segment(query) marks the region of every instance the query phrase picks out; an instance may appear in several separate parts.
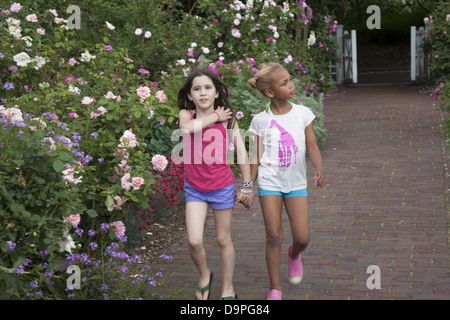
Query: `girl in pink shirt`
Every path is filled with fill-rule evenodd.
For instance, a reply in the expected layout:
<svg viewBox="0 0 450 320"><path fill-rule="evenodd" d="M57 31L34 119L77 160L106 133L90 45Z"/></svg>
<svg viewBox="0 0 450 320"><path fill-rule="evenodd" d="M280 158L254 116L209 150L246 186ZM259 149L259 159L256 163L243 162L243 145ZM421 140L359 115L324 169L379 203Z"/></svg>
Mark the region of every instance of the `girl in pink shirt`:
<svg viewBox="0 0 450 320"><path fill-rule="evenodd" d="M213 275L207 264L205 250L203 246L203 232L208 206L212 207L216 226L216 236L221 255L222 275L223 273L221 299L237 299L232 282L235 260L235 252L231 237L231 230L232 210L237 201L242 202L247 208L253 203L253 185L250 178L250 167L247 150L239 132L239 127L234 117L232 107L228 100L228 90L216 75L208 69L197 69L188 76L178 95L179 117L179 126L183 133L183 149L186 201L186 224L189 248L189 252L196 267L200 273L200 277L195 296L195 300L205 300L209 299ZM244 182L242 188L235 194L235 178L227 161L227 152L230 140L234 143L238 162Z"/></svg>

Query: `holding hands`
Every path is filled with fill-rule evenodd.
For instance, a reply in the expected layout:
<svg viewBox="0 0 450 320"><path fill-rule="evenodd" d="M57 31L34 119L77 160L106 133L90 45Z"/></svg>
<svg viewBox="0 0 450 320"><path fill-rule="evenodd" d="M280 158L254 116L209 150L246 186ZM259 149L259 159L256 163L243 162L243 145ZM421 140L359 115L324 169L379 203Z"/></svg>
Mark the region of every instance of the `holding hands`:
<svg viewBox="0 0 450 320"><path fill-rule="evenodd" d="M242 192L247 190L247 189L242 189L236 193L236 204L241 203L248 209L249 209L251 205L252 205L254 200L253 197L253 191L252 189L248 189L252 193L246 193Z"/></svg>
<svg viewBox="0 0 450 320"><path fill-rule="evenodd" d="M253 202L253 183L251 182L243 182L242 185L243 185L241 189L237 192L236 199L236 204L240 202L241 203L248 209L249 209Z"/></svg>

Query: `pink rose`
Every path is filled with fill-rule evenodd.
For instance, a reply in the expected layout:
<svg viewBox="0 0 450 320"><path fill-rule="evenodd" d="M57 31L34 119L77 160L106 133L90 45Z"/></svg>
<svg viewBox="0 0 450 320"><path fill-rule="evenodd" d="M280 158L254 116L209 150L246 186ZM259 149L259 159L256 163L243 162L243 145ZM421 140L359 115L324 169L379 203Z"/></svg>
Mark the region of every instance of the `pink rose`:
<svg viewBox="0 0 450 320"><path fill-rule="evenodd" d="M121 179L121 184L122 188L126 190L127 191L129 191L131 186L130 178L130 174L128 173L126 173Z"/></svg>
<svg viewBox="0 0 450 320"><path fill-rule="evenodd" d="M115 227L114 231L116 234L117 235L125 235L126 228L122 221L114 221L116 222L112 222L110 225Z"/></svg>
<svg viewBox="0 0 450 320"><path fill-rule="evenodd" d="M120 140L119 148L136 147L137 143L135 135L131 132L131 128L130 130L126 130Z"/></svg>
<svg viewBox="0 0 450 320"><path fill-rule="evenodd" d="M149 97L150 95L150 89L148 87L144 86L137 88L137 94L140 98L145 99Z"/></svg>
<svg viewBox="0 0 450 320"><path fill-rule="evenodd" d="M110 211L113 211L114 209L121 210L121 204L124 199L125 201L125 197L121 198L117 195L115 196L114 197L114 201L112 205L107 208L109 212Z"/></svg>
<svg viewBox="0 0 450 320"><path fill-rule="evenodd" d="M153 168L160 171L164 171L167 166L168 162L165 156L159 155L154 155L151 160L152 162Z"/></svg>
<svg viewBox="0 0 450 320"><path fill-rule="evenodd" d="M69 81L76 80L76 78L72 76L71 76L67 78L66 77L65 82L68 84L71 82Z"/></svg>
<svg viewBox="0 0 450 320"><path fill-rule="evenodd" d="M134 190L139 190L141 185L144 184L144 179L140 177L133 177L131 180L131 185L132 185Z"/></svg>
<svg viewBox="0 0 450 320"><path fill-rule="evenodd" d="M80 222L80 214L76 214L74 215L69 215L68 217L64 218L64 222L69 222L74 226L72 227L76 228Z"/></svg>
<svg viewBox="0 0 450 320"><path fill-rule="evenodd" d="M92 98L88 97L84 97L82 100L82 104L89 105L94 101Z"/></svg>
<svg viewBox="0 0 450 320"><path fill-rule="evenodd" d="M156 96L156 98L158 98L160 103L165 103L167 101L167 97L164 92L163 90L159 90L161 91L157 91Z"/></svg>

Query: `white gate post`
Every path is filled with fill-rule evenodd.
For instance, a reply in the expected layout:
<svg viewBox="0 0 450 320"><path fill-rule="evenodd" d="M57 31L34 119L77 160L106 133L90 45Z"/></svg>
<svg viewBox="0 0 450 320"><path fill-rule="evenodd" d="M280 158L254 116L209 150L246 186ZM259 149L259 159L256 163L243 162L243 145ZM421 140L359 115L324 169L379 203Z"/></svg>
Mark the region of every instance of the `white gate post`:
<svg viewBox="0 0 450 320"><path fill-rule="evenodd" d="M353 83L357 83L358 82L358 78L357 73L358 75L357 66L357 47L356 30L352 30L351 32L352 50L352 67Z"/></svg>
<svg viewBox="0 0 450 320"><path fill-rule="evenodd" d="M410 44L411 64L411 81L415 81L416 79L416 28L417 27L413 26L411 28L411 36L410 34L411 39Z"/></svg>

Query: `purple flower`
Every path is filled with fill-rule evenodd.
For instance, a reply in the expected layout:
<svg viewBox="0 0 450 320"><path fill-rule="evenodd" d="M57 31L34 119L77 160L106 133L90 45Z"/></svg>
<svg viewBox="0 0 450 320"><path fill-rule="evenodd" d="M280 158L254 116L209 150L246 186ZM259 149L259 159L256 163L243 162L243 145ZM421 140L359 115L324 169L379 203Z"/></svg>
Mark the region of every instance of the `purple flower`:
<svg viewBox="0 0 450 320"><path fill-rule="evenodd" d="M12 241L5 241L8 243L9 247L9 252L13 252L16 246L16 244Z"/></svg>
<svg viewBox="0 0 450 320"><path fill-rule="evenodd" d="M119 268L119 272L124 273L122 274L127 274L128 270L129 269L125 266L123 266Z"/></svg>
<svg viewBox="0 0 450 320"><path fill-rule="evenodd" d="M14 87L13 83L7 82L6 82L3 88L3 89L7 90L11 90L15 88Z"/></svg>
<svg viewBox="0 0 450 320"><path fill-rule="evenodd" d="M172 255L168 255L162 254L164 255L159 256L161 262L162 261L172 261L173 258Z"/></svg>
<svg viewBox="0 0 450 320"><path fill-rule="evenodd" d="M100 230L106 232L104 233L108 232L109 228L109 225L106 223L102 223L101 226Z"/></svg>
<svg viewBox="0 0 450 320"><path fill-rule="evenodd" d="M38 285L38 281L36 280L35 280L31 282L30 281L29 285L32 290L36 289Z"/></svg>
<svg viewBox="0 0 450 320"><path fill-rule="evenodd" d="M104 47L104 51L111 51L112 50L112 46L108 45L107 45L105 46Z"/></svg>
<svg viewBox="0 0 450 320"><path fill-rule="evenodd" d="M91 139L97 139L98 135L96 132L93 132L90 136Z"/></svg>
<svg viewBox="0 0 450 320"><path fill-rule="evenodd" d="M115 239L116 239L121 242L124 243L128 242L127 241L127 236L119 234L117 234Z"/></svg>
<svg viewBox="0 0 450 320"><path fill-rule="evenodd" d="M150 72L148 70L141 68L139 69L138 70L138 74L145 77L149 77L150 76Z"/></svg>
<svg viewBox="0 0 450 320"><path fill-rule="evenodd" d="M95 242L91 242L89 246L90 246L90 250L93 251L97 249L98 247L98 246Z"/></svg>
<svg viewBox="0 0 450 320"><path fill-rule="evenodd" d="M72 138L72 144L75 146L79 146L79 142L81 139L81 135L80 135L77 133L76 133L72 136L71 140Z"/></svg>
<svg viewBox="0 0 450 320"><path fill-rule="evenodd" d="M83 164L87 164L94 159L93 158L93 157L89 155L86 155L86 156L82 158L81 163Z"/></svg>
<svg viewBox="0 0 450 320"><path fill-rule="evenodd" d="M46 271L44 274L48 280L51 280L51 276L52 277L54 272L52 271Z"/></svg>
<svg viewBox="0 0 450 320"><path fill-rule="evenodd" d="M80 237L82 237L84 232L83 229L77 228L76 228L74 232L76 234Z"/></svg>

